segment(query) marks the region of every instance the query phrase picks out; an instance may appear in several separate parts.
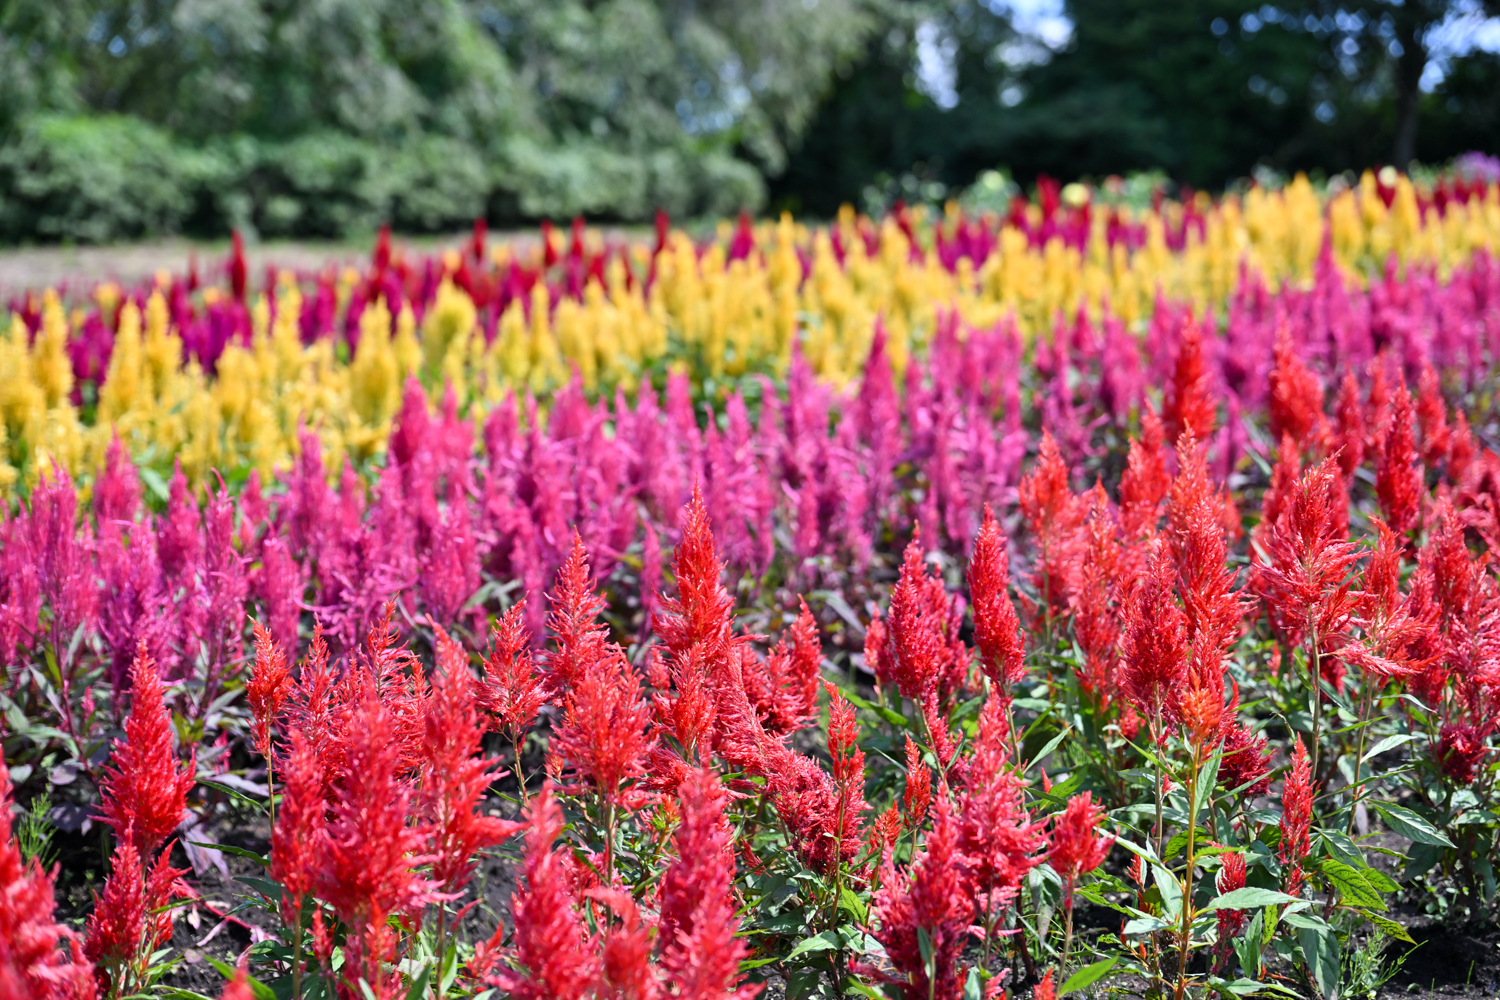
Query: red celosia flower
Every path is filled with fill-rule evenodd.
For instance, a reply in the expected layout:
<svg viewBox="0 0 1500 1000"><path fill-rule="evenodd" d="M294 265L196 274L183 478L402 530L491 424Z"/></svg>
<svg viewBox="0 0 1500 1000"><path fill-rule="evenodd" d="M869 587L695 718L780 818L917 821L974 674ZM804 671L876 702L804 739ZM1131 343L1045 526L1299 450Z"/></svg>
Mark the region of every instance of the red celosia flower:
<svg viewBox="0 0 1500 1000"><path fill-rule="evenodd" d="M695 643L703 643L708 650L715 651L728 643L731 629L733 600L720 582L723 567L718 558L706 508L700 491L695 484L692 500L684 510L681 540L674 551L674 571L678 598L663 600L661 610L654 618L654 631L672 653L684 654Z"/></svg>
<svg viewBox="0 0 1500 1000"><path fill-rule="evenodd" d="M1244 608L1239 590L1235 589L1236 573L1228 567L1228 551L1223 522L1223 500L1220 492L1211 485L1202 448L1190 437L1185 436L1177 443L1181 468L1172 485L1168 513L1168 548L1176 566L1178 587L1186 617L1187 640L1192 649L1192 669L1195 682L1209 690L1222 692L1221 656L1238 636Z"/></svg>
<svg viewBox="0 0 1500 1000"><path fill-rule="evenodd" d="M477 696L481 705L493 718L496 726L513 743L519 742L535 722L545 698L544 686L531 655L529 636L525 620L525 599L506 610L491 631L491 652L485 663L485 678Z"/></svg>
<svg viewBox="0 0 1500 1000"><path fill-rule="evenodd" d="M1085 658L1079 675L1082 688L1107 706L1116 672L1121 624L1116 598L1122 583L1127 589L1134 580L1121 580L1121 549L1114 520L1109 511L1107 498L1096 484L1086 529L1086 539L1081 558L1074 618L1074 636Z"/></svg>
<svg viewBox="0 0 1500 1000"><path fill-rule="evenodd" d="M922 753L916 744L908 734L906 740L906 777L902 800L902 811L907 830L916 830L924 824L931 798L931 772L922 761Z"/></svg>
<svg viewBox="0 0 1500 1000"><path fill-rule="evenodd" d="M1120 680L1122 693L1151 721L1154 738L1164 738L1161 723L1176 718L1178 696L1188 674L1186 617L1173 598L1174 570L1164 554L1158 554L1128 599L1124 611L1124 627L1121 645L1123 667Z"/></svg>
<svg viewBox="0 0 1500 1000"><path fill-rule="evenodd" d="M967 576L974 621L974 641L979 650L981 666L1002 698L1009 697L1010 688L1026 676L1024 643L1017 614L1008 592L1009 583L1008 560L1004 537L988 505L985 505L983 522L975 542Z"/></svg>
<svg viewBox="0 0 1500 1000"><path fill-rule="evenodd" d="M957 847L968 875L977 892L981 893L988 920L1013 897L1029 870L1043 860L1038 853L1046 843L1042 824L1032 822L1024 806L1024 781L1008 763L1009 725L1005 710L997 698L988 700L980 717L979 734L972 757L968 761L959 807Z"/></svg>
<svg viewBox="0 0 1500 1000"><path fill-rule="evenodd" d="M1288 435L1304 449L1310 444L1314 432L1324 420L1322 410L1322 388L1316 377L1303 363L1296 345L1292 342L1290 329L1283 319L1278 329L1274 350L1274 364L1269 376L1270 396L1268 404L1270 431L1276 440Z"/></svg>
<svg viewBox="0 0 1500 1000"><path fill-rule="evenodd" d="M1175 362L1171 381L1166 388L1162 416L1170 440L1175 443L1183 433L1191 433L1196 440L1206 440L1215 429L1217 417L1217 402L1213 396L1208 365L1203 350L1203 334L1199 323L1190 316L1182 329L1180 346Z"/></svg>
<svg viewBox="0 0 1500 1000"><path fill-rule="evenodd" d="M619 890L595 889L588 892L588 898L604 903L620 921L605 932L601 957L601 980L595 994L602 1000L653 1000L664 995L663 987L651 962L653 945L650 925L642 920L638 906L629 893Z"/></svg>
<svg viewBox="0 0 1500 1000"><path fill-rule="evenodd" d="M1019 503L1037 550L1031 577L1047 614L1059 616L1065 614L1073 587L1078 543L1078 531L1088 511L1070 489L1068 468L1050 433L1044 430L1037 463L1019 484Z"/></svg>
<svg viewBox="0 0 1500 1000"><path fill-rule="evenodd" d="M1463 486L1476 454L1476 446L1466 414L1460 409L1456 414L1449 447L1444 474L1448 482L1455 486Z"/></svg>
<svg viewBox="0 0 1500 1000"><path fill-rule="evenodd" d="M330 816L319 860L317 895L329 902L350 930L344 974L352 989L361 977L378 993L391 978L386 970L396 945L387 918L424 904L430 897L430 884L416 869L430 859L422 856L423 830L409 823L411 791L402 779L401 752L391 711L371 692L365 693L350 722L346 763L331 797Z"/></svg>
<svg viewBox="0 0 1500 1000"><path fill-rule="evenodd" d="M641 693L639 677L616 645L607 644L600 659L586 665L567 694L563 708L563 717L552 734L552 750L593 784L608 801L619 803L626 782L644 773L643 762L655 742L649 731L652 709Z"/></svg>
<svg viewBox="0 0 1500 1000"><path fill-rule="evenodd" d="M181 821L186 810L186 795L195 782L194 755L179 769L173 749L173 729L163 698L161 679L155 663L142 642L132 667L132 705L124 726L126 739L115 748L101 783L101 813L120 838L130 840L140 857L149 857Z"/></svg>
<svg viewBox="0 0 1500 1000"><path fill-rule="evenodd" d="M766 730L774 735L787 734L808 724L815 716L822 655L817 625L804 600L798 617L761 667L743 674L749 698Z"/></svg>
<svg viewBox="0 0 1500 1000"><path fill-rule="evenodd" d="M1066 889L1065 905L1071 905L1071 894L1079 876L1093 870L1103 863L1114 843L1114 836L1100 836L1097 831L1100 820L1105 817L1103 809L1094 804L1090 792L1084 792L1070 798L1063 813L1055 818L1051 838L1051 846L1048 856L1049 862L1062 878Z"/></svg>
<svg viewBox="0 0 1500 1000"><path fill-rule="evenodd" d="M554 637L555 650L547 658L548 679L552 695L560 696L575 683L589 666L604 656L608 630L597 621L605 605L604 599L597 594L582 541L575 529L570 554L559 573L554 591L549 596L551 607L546 621Z"/></svg>
<svg viewBox="0 0 1500 1000"><path fill-rule="evenodd" d="M1242 725L1234 724L1224 734L1221 760L1218 773L1219 784L1227 792L1233 792L1248 799L1265 793L1269 788L1269 761L1273 751L1268 749L1266 737L1254 735Z"/></svg>
<svg viewBox="0 0 1500 1000"><path fill-rule="evenodd" d="M1443 774L1452 781L1461 785L1471 784L1476 776L1478 768L1489 749L1479 729L1470 723L1446 723L1441 727L1440 741L1433 753Z"/></svg>
<svg viewBox="0 0 1500 1000"><path fill-rule="evenodd" d="M1398 535L1404 535L1415 522L1424 490L1422 469L1416 452L1412 424L1412 403L1410 395L1403 385L1397 394L1376 470L1376 493L1387 522Z"/></svg>
<svg viewBox="0 0 1500 1000"><path fill-rule="evenodd" d="M149 956L171 937L173 924L170 904L174 899L191 898L194 893L180 880L187 870L170 867L167 850L147 869L130 836L121 836L117 841L103 895L96 894L87 927L84 950L89 960L95 963L97 977L107 991L122 992L144 986L143 976Z"/></svg>
<svg viewBox="0 0 1500 1000"><path fill-rule="evenodd" d="M283 886L283 914L289 924L300 918L304 897L313 890L325 827L323 769L315 750L302 732L295 728L290 731L290 749L282 763L282 793L271 837L270 868L272 877Z"/></svg>
<svg viewBox="0 0 1500 1000"><path fill-rule="evenodd" d="M1289 644L1299 646L1308 632L1315 632L1321 653L1335 654L1348 637L1359 603L1346 576L1360 555L1359 547L1347 540L1335 508L1343 496L1336 488L1337 466L1331 458L1305 473L1296 485L1284 511L1264 540L1267 562L1256 567L1257 585L1275 625Z"/></svg>
<svg viewBox="0 0 1500 1000"><path fill-rule="evenodd" d="M1056 989L1053 979L1053 970L1049 968L1035 987L1033 991L1032 1000L1056 1000Z"/></svg>
<svg viewBox="0 0 1500 1000"><path fill-rule="evenodd" d="M1421 431L1422 443L1422 461L1430 467L1435 466L1447 457L1452 435L1447 424L1447 412L1436 370L1429 363L1424 366L1419 382L1418 397L1415 408L1415 415Z"/></svg>
<svg viewBox="0 0 1500 1000"><path fill-rule="evenodd" d="M957 830L945 795L935 800L933 828L907 875L903 877L888 861L873 906L879 925L874 935L883 944L894 968L902 977L902 994L909 1000L955 1000L962 996L964 982L958 965L974 915L974 903L961 872L962 861L956 850ZM924 951L918 931L923 931L930 948Z"/></svg>
<svg viewBox="0 0 1500 1000"><path fill-rule="evenodd" d="M1170 484L1165 458L1163 426L1154 411L1148 405L1141 413L1141 438L1131 440L1128 451L1126 468L1122 475L1119 489L1121 526L1127 539L1134 540L1153 532L1158 520L1161 503L1166 497Z"/></svg>
<svg viewBox="0 0 1500 1000"><path fill-rule="evenodd" d="M577 908L578 901L565 873L561 854L552 848L565 823L549 783L532 802L521 883L512 896L511 911L514 923L513 949L502 949L506 929L502 923L489 941L478 947L470 964L471 972L519 1000L584 1000L596 981L600 966L598 942L587 929ZM517 968L494 968L503 957L513 961Z"/></svg>
<svg viewBox="0 0 1500 1000"><path fill-rule="evenodd" d="M723 814L726 795L714 773L701 769L693 771L680 787L682 821L673 839L677 855L664 874L660 891L659 943L662 969L679 996L705 1000L750 1000L760 993L761 985L744 985L739 966L750 950L738 936L739 924L733 892L734 870L730 828Z"/></svg>
<svg viewBox="0 0 1500 1000"><path fill-rule="evenodd" d="M476 851L504 841L520 828L520 824L484 815L480 810L497 767L474 753L481 750L484 731L479 721L472 680L463 650L440 627L436 629L438 673L426 706L422 790L432 881L449 895L464 889L472 875Z"/></svg>
<svg viewBox="0 0 1500 1000"><path fill-rule="evenodd" d="M11 825L13 792L8 769L0 759L0 967L10 978L11 993L3 995L49 1000L93 1000L96 991L93 972L83 954L77 934L55 921L53 881L36 860L23 861ZM0 995L8 984L0 979Z"/></svg>
<svg viewBox="0 0 1500 1000"><path fill-rule="evenodd" d="M250 677L246 685L246 696L253 715L253 739L256 751L269 760L271 756L270 746L271 730L292 687L292 682L285 652L261 622L254 622L254 633L256 654Z"/></svg>
<svg viewBox="0 0 1500 1000"><path fill-rule="evenodd" d="M255 995L250 985L246 961L243 957L236 967L235 974L225 986L221 994L220 1000L253 1000Z"/></svg>
<svg viewBox="0 0 1500 1000"><path fill-rule="evenodd" d="M895 680L894 650L890 646L889 628L886 621L881 615L880 609L876 607L866 628L864 647L865 666L875 677L877 687L888 688Z"/></svg>
<svg viewBox="0 0 1500 1000"><path fill-rule="evenodd" d="M1399 593L1398 583L1403 545L1396 535L1380 519L1371 517L1379 536L1376 550L1366 567L1363 579L1363 610L1355 619L1364 634L1362 640L1352 641L1340 651L1340 658L1350 665L1360 668L1376 682L1383 683L1395 677L1407 677L1419 672L1437 659L1438 653L1433 650L1437 620L1437 607L1419 607Z"/></svg>
<svg viewBox="0 0 1500 1000"><path fill-rule="evenodd" d="M763 750L758 769L767 777L766 789L789 833L794 850L808 867L822 874L831 874L838 865L854 857L860 848L859 817L866 807L862 797L862 790L856 782L837 783L811 758L793 752L777 741L769 741Z"/></svg>
<svg viewBox="0 0 1500 1000"><path fill-rule="evenodd" d="M1336 405L1334 438L1338 448L1338 460L1345 479L1351 478L1364 459L1366 432L1360 398L1359 383L1353 372L1346 372L1341 382L1338 400Z"/></svg>
<svg viewBox="0 0 1500 1000"><path fill-rule="evenodd" d="M1289 895L1299 895L1304 881L1301 863L1308 853L1310 843L1309 834L1314 793L1309 758L1299 734L1293 749L1291 769L1284 781L1282 796L1282 817L1280 821L1280 840L1278 855L1283 868L1283 888Z"/></svg>
<svg viewBox="0 0 1500 1000"><path fill-rule="evenodd" d="M1233 952L1234 941L1243 931L1247 917L1247 911L1243 909L1219 909L1217 913L1217 934L1216 965L1222 965ZM1220 854L1221 866L1215 882L1215 888L1220 895L1245 887L1247 872L1246 860L1242 852L1236 851Z"/></svg>
<svg viewBox="0 0 1500 1000"><path fill-rule="evenodd" d="M892 674L902 696L919 703L938 682L946 657L940 608L935 608L930 596L931 586L923 562L919 531L905 549L900 577L892 591L888 627L892 652Z"/></svg>

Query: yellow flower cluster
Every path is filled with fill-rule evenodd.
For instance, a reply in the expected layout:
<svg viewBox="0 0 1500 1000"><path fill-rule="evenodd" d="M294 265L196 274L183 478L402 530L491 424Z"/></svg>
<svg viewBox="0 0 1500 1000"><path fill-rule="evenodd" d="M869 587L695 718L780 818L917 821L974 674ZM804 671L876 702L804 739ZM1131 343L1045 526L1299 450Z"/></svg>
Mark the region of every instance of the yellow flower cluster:
<svg viewBox="0 0 1500 1000"><path fill-rule="evenodd" d="M1143 211L1117 210L1121 222L1144 227L1145 241L1133 251L1108 239L1106 210L1094 210L1083 249L1055 237L1036 249L1021 227L1001 226L995 251L977 266L965 256L950 272L930 250L938 232L953 233L958 209L935 221L912 212L919 253L894 219L872 222L846 209L830 228L812 228L784 218L755 227L753 252L730 261L728 228L704 250L676 232L656 259L649 291L640 279L653 264L645 245L609 259L604 281L590 280L581 298L550 301L546 281L536 282L529 303L512 302L487 339L469 297L446 278L419 327L409 307L394 316L380 301L364 309L352 358L326 337L304 346L297 327L302 294L290 275L253 305L251 343L226 347L212 378L186 355L159 286L142 311L128 301L120 308L114 347L103 382L89 390L93 406L77 406L67 344L82 315L70 319L56 293L44 294L40 331L33 337L19 317L0 333L0 496L10 496L55 467L86 483L115 434L145 468L164 472L178 459L191 480L202 482L212 469L269 474L293 460L303 426L318 434L331 469L382 453L407 377L416 375L435 398L451 388L462 408L482 413L512 392L546 394L577 373L588 390L632 389L663 367L678 367L717 387L751 372L784 373L796 344L819 376L841 384L859 375L880 318L897 368L926 342L942 310L956 310L968 325L987 326L1010 316L1026 336L1045 335L1058 315L1109 310L1139 330L1158 294L1208 310L1222 309L1245 264L1273 286L1310 282L1326 237L1346 279L1362 283L1393 255L1403 264L1433 267L1443 276L1481 249L1500 249L1500 185L1461 204L1423 211L1416 188L1403 176L1388 208L1369 173L1356 187L1321 196L1303 176L1284 187ZM1179 231L1187 214L1195 218L1181 250L1170 249L1166 233ZM876 251L868 253L861 230L877 229ZM506 262L515 250L500 247L495 261ZM1034 229L1042 217L1034 204L1028 221ZM455 273L457 253L444 266Z"/></svg>

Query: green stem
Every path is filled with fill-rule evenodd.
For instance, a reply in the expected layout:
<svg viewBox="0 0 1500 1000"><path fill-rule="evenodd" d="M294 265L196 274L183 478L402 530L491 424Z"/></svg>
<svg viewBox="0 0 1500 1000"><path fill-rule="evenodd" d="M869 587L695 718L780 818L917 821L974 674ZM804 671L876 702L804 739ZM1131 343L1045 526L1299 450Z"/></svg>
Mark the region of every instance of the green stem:
<svg viewBox="0 0 1500 1000"><path fill-rule="evenodd" d="M1194 887L1195 863L1195 841L1197 810L1195 806L1196 792L1202 749L1202 745L1195 745L1191 766L1187 781L1188 822L1183 897L1181 902L1182 918L1179 933L1179 971L1178 982L1174 992L1175 1000L1183 1000L1187 985L1186 978L1193 912L1192 896Z"/></svg>
<svg viewBox="0 0 1500 1000"><path fill-rule="evenodd" d="M1311 774L1315 783L1318 777L1320 742L1320 726L1322 694L1321 689L1321 670L1319 644L1316 628L1311 633L1311 644L1309 658L1309 664L1313 703L1312 708L1312 744L1310 751Z"/></svg>
<svg viewBox="0 0 1500 1000"><path fill-rule="evenodd" d="M1373 700L1373 679L1366 675L1365 680L1366 689L1362 695L1359 721L1360 731L1355 766L1356 770L1354 783L1351 790L1348 832L1351 838L1355 831L1355 819L1356 809L1363 783L1363 757L1369 725L1368 723Z"/></svg>

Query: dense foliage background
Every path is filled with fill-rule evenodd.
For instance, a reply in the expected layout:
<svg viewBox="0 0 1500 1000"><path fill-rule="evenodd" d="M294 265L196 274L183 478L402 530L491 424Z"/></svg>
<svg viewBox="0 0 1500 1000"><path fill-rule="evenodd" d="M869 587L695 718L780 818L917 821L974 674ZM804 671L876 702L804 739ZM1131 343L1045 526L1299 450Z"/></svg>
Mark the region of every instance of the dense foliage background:
<svg viewBox="0 0 1500 1000"><path fill-rule="evenodd" d="M561 0L543 5L519 0L8 0L0 5L0 241L103 241L168 233L341 237L388 221L407 231L448 229L482 215L495 224L574 215L644 221L659 207L677 215L708 216L769 207L831 216L841 202L942 197L998 165L1026 184L1042 173L1071 177L1156 169L1180 184L1216 188L1259 167L1329 173L1415 158L1431 163L1500 144L1500 58L1481 50L1453 57L1452 37L1490 12L1477 0L1344 3L1304 0L1278 7L1244 0L1068 0L1060 9L1073 31L1051 36L1000 0Z"/></svg>

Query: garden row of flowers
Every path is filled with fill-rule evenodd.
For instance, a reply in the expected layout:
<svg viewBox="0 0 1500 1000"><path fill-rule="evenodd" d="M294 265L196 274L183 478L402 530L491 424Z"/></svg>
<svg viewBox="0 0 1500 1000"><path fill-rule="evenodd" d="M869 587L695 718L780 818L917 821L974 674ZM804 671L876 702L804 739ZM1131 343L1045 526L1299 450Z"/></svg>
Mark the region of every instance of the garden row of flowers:
<svg viewBox="0 0 1500 1000"><path fill-rule="evenodd" d="M1106 337L1160 340L1154 325L1184 308L1214 319L1230 345L1269 343L1283 317L1299 339L1365 347L1438 338L1437 351L1450 353L1481 320L1494 286L1492 256L1500 245L1500 187L1451 179L1420 190L1403 177L1388 187L1368 174L1356 188L1320 195L1302 178L1284 188L1145 208L1063 199L1045 183L1035 203L1018 198L1008 214L932 219L906 208L879 222L848 214L826 228L742 221L699 243L661 223L655 243L607 241L577 225L568 239L546 227L540 239L491 242L480 228L463 248L421 259L381 238L370 265L297 274L272 269L257 283L239 250L204 284L196 269L128 289L112 283L16 296L0 338L0 493L25 492L48 467L84 481L99 468L113 435L164 481L176 456L196 486L216 468L234 485L253 467L265 478L297 455L301 427L313 430L334 467L347 455L361 464L382 454L408 377L418 376L435 405L451 385L462 413L476 416L529 391L544 399L577 376L590 396L665 387L670 372L687 374L695 398L716 402L757 375L784 380L798 355L819 379L839 388L859 380L878 330L898 379L957 316L960 331L1012 327L1024 344L1069 329L1082 316ZM1467 363L1444 354L1434 364ZM1318 355L1334 367L1346 358Z"/></svg>
<svg viewBox="0 0 1500 1000"><path fill-rule="evenodd" d="M451 362L441 331L473 340L493 302L450 260L423 310L394 291L361 308L358 339L303 325L294 281L258 305L260 331L208 358L191 346L201 301L174 315L172 284L101 304L96 334L65 318L60 295L14 329L9 348L39 392L44 429L74 420L74 453L28 439L0 516L0 739L8 769L0 827L0 995L48 997L645 998L1060 996L1116 989L1157 996L1371 996L1426 927L1495 922L1500 710L1500 470L1493 399L1500 270L1482 243L1455 259L1425 257L1411 233L1372 271L1337 248L1341 203L1388 225L1409 201L1430 233L1500 195L1370 184L1311 211L1326 223L1304 276L1246 267L1213 310L1163 292L1138 320L1079 301L1037 333L1018 312L980 320L960 301L935 303L920 337L874 309L852 379L818 364L805 315L786 358L711 389L689 363L628 384L576 373L487 395L474 364ZM1087 252L1096 218L1045 188L1007 223L883 221L866 260L910 226L904 268L981 273L1005 248L946 259L966 231L1023 233L1030 253ZM351 396L310 393L278 420L232 421L218 400L265 404L279 380L248 381L236 360L379 388L361 446L344 435ZM1137 263L1161 230L1180 264L1221 218L1274 197L1163 207L1104 238ZM770 265L776 230L743 227L702 251L735 259L712 274ZM78 375L81 342L112 345L97 382ZM586 285L528 317L545 324L590 296Z"/></svg>

